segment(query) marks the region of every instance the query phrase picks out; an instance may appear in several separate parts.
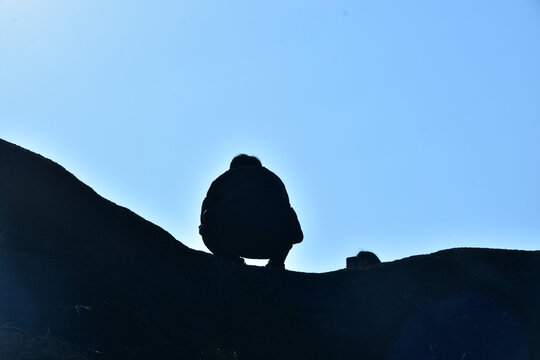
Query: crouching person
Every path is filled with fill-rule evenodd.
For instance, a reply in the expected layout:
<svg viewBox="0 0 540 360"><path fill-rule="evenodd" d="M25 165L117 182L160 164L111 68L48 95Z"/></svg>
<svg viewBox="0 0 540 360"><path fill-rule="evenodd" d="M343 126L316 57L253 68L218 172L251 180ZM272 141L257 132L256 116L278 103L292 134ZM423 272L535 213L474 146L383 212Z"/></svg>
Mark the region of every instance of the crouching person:
<svg viewBox="0 0 540 360"><path fill-rule="evenodd" d="M265 168L257 158L243 154L235 157L230 164L230 169L221 175L212 183L202 204L201 215L199 230L205 244L211 252L217 256L236 262L243 263L243 258L262 259L270 259L266 267L284 268L284 262L293 244L300 243L303 239L303 234L296 214L290 204L287 192L283 183L276 174Z"/></svg>

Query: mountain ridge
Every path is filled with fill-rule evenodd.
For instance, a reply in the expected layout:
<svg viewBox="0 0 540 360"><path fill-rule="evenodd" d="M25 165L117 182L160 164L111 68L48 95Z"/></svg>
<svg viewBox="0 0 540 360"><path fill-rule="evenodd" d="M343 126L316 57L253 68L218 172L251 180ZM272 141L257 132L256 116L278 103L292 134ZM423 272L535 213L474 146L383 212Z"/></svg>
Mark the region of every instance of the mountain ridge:
<svg viewBox="0 0 540 360"><path fill-rule="evenodd" d="M29 358L37 353L41 358L67 358L68 349L73 358L96 359L149 359L153 358L208 359L423 359L469 358L474 359L540 359L540 298L540 251L459 248L405 258L363 270L338 270L321 274L284 271L231 264L206 253L190 249L160 227L102 197L55 162L0 139L0 287L0 358ZM45 336L59 341L37 346Z"/></svg>

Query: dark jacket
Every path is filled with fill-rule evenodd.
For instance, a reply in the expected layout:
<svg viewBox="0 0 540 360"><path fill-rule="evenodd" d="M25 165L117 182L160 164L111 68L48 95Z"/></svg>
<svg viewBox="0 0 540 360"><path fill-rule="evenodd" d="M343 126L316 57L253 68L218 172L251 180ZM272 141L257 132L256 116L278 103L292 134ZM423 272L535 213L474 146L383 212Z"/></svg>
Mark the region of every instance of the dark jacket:
<svg viewBox="0 0 540 360"><path fill-rule="evenodd" d="M290 205L288 196L284 185L277 175L264 167L258 166L243 166L228 170L212 183L203 202L201 212L201 235L208 231L218 234L225 245L230 246L241 256L259 258L265 258L272 249L298 243L303 240L303 234L296 214Z"/></svg>

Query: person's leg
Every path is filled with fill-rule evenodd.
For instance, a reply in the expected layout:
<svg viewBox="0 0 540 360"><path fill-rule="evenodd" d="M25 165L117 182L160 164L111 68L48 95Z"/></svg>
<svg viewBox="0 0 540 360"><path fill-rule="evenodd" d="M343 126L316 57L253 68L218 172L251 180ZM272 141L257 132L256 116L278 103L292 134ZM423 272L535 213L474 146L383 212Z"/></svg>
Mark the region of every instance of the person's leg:
<svg viewBox="0 0 540 360"><path fill-rule="evenodd" d="M228 260L232 262L242 264L246 262L239 255L232 252L228 247L224 246L221 236L215 232L213 228L209 226L201 226L200 231L204 243L209 250L215 255L221 258Z"/></svg>
<svg viewBox="0 0 540 360"><path fill-rule="evenodd" d="M286 268L284 263L287 256L292 247L292 244L288 244L283 246L275 251L271 256L268 263L267 263L266 267L282 269Z"/></svg>

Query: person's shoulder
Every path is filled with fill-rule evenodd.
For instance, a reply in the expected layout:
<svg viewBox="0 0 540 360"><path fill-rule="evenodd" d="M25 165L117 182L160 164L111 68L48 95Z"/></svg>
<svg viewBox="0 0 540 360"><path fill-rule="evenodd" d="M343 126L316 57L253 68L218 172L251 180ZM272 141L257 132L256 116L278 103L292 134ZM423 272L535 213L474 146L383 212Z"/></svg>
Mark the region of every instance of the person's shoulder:
<svg viewBox="0 0 540 360"><path fill-rule="evenodd" d="M280 179L279 176L272 171L265 167L261 167L266 174L275 178Z"/></svg>
<svg viewBox="0 0 540 360"><path fill-rule="evenodd" d="M219 182L228 177L229 175L230 177L230 172L231 170L230 169L226 171L217 177L213 182Z"/></svg>
<svg viewBox="0 0 540 360"><path fill-rule="evenodd" d="M263 166L258 168L260 169L260 171L265 173L266 174L270 176L279 178L274 172Z"/></svg>
<svg viewBox="0 0 540 360"><path fill-rule="evenodd" d="M280 177L270 170L265 167L262 167L264 173L266 178L271 179L271 182L277 185L284 190L285 190L285 186L283 182Z"/></svg>
<svg viewBox="0 0 540 360"><path fill-rule="evenodd" d="M222 184L227 181L227 178L230 177L230 170L227 170L216 178L211 184L209 191L220 187L221 185Z"/></svg>

